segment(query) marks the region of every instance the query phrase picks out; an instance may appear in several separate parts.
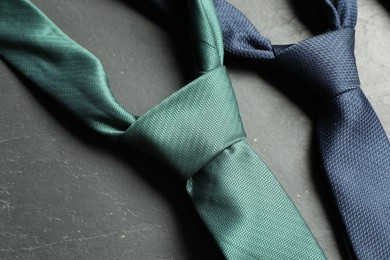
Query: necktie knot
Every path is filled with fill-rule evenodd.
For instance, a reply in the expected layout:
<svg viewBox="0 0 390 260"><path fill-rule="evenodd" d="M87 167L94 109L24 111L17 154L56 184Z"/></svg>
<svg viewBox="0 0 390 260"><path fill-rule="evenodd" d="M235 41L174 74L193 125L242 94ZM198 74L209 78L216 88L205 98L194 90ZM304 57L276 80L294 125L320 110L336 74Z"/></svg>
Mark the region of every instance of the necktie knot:
<svg viewBox="0 0 390 260"><path fill-rule="evenodd" d="M360 84L354 54L354 28L345 28L329 32L309 39L290 46L274 46L274 50L276 58L275 61L280 68L286 71L291 75L301 80L312 92L318 99L325 99L337 96L341 94L359 87Z"/></svg>
<svg viewBox="0 0 390 260"><path fill-rule="evenodd" d="M245 134L233 90L224 65L208 72L175 93L139 118L124 134L126 139L131 145L147 154L164 162L188 179L197 172L224 149L245 138Z"/></svg>

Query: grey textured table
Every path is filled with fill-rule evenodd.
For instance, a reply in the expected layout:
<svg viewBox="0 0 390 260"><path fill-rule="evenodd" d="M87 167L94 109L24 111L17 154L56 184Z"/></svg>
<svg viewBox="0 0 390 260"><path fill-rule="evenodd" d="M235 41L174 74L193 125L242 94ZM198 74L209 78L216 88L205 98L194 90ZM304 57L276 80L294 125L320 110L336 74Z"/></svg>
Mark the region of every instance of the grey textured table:
<svg viewBox="0 0 390 260"><path fill-rule="evenodd" d="M183 182L161 164L93 134L35 89L33 85L14 73L1 61L0 73L0 259L218 259L220 253L187 198ZM175 42L171 35L121 1L95 0L33 0L37 5L68 35L93 53L103 62L116 98L130 111L140 115L191 79L190 46L184 41ZM290 85L282 91L266 72L257 71L229 58L227 64L239 103L249 142L274 172L301 212L329 259L342 259L344 252L333 210L328 197L324 195L325 186L312 144L312 119L314 104L303 90L292 91L299 86ZM360 0L356 44L356 55L363 90L371 101L388 134L390 133L390 72L390 8L380 1ZM309 37L316 29L316 22L321 18L308 12L302 1L274 0L230 1L248 15L260 31L276 43L292 43Z"/></svg>

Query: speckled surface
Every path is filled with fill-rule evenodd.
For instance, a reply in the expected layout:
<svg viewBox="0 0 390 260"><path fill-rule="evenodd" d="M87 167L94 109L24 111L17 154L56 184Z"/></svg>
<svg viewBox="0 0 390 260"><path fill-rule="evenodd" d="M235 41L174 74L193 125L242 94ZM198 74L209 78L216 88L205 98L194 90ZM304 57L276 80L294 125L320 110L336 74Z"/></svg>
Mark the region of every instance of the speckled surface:
<svg viewBox="0 0 390 260"><path fill-rule="evenodd" d="M161 164L118 145L110 143L91 133L40 93L34 92L34 87L13 73L4 63L0 63L0 259L206 259L216 259L221 255L193 209L184 189L184 183ZM185 66L187 60L191 59L190 48L185 41L175 41L168 33L121 1L93 0L33 0L64 32L96 55L103 62L115 96L130 111L141 114L190 80L190 66ZM312 145L312 113L314 106L309 96L300 91L285 94L263 72L242 66L229 58L227 64L239 103L249 142L274 172L301 212L329 259L342 259L344 252L335 219L335 213L324 194L324 184ZM360 0L356 40L356 55L362 86L389 135L390 131L390 52L388 46L390 39L390 6L383 1ZM246 14L261 32L276 43L292 43L306 38L313 34L306 26L314 27L299 1L277 0L230 1Z"/></svg>

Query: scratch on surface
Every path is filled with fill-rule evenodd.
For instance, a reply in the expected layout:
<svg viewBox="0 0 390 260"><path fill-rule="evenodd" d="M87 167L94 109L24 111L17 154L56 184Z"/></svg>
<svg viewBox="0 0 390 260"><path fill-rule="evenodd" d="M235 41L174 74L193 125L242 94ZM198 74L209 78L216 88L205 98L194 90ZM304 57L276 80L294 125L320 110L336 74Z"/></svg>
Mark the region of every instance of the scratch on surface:
<svg viewBox="0 0 390 260"><path fill-rule="evenodd" d="M15 140L18 140L24 137L22 136L18 136L20 137L13 137L0 140L0 143L4 143Z"/></svg>
<svg viewBox="0 0 390 260"><path fill-rule="evenodd" d="M59 245L71 242L79 242L81 243L85 241L92 241L98 239L102 239L114 236L118 236L118 238L123 239L126 235L134 233L139 233L141 236L144 231L150 231L154 229L154 227L145 227L143 228L137 228L128 230L124 230L115 232L111 232L106 234L99 235L87 237L73 238L69 238L68 240L68 236L63 237L63 239L64 240L55 242L44 244L38 246L34 246L26 247L18 249L0 249L0 252L9 252L26 251L30 252L41 249L50 248Z"/></svg>
<svg viewBox="0 0 390 260"><path fill-rule="evenodd" d="M8 187L4 185L0 185L0 194L5 193L6 195L10 195L9 191L9 187Z"/></svg>
<svg viewBox="0 0 390 260"><path fill-rule="evenodd" d="M127 216L127 212L129 212L132 216L137 217L138 217L138 214L137 214L133 211L129 209L126 209L125 214L125 216Z"/></svg>
<svg viewBox="0 0 390 260"><path fill-rule="evenodd" d="M47 216L46 218L48 219L50 224L52 223L53 219L60 222L65 222L63 220L57 217L53 216Z"/></svg>
<svg viewBox="0 0 390 260"><path fill-rule="evenodd" d="M0 209L8 208L9 209L11 207L9 198L8 200L0 199L0 204L4 204L0 207Z"/></svg>
<svg viewBox="0 0 390 260"><path fill-rule="evenodd" d="M9 218L11 218L11 211L16 208L11 205L10 190L10 186L0 185L0 210L6 210L8 214ZM14 184L8 184L11 186Z"/></svg>
<svg viewBox="0 0 390 260"><path fill-rule="evenodd" d="M102 192L94 188L90 185L88 185L88 188L93 191L100 195L106 196L107 197L111 199L114 203L115 204L120 205L124 205L124 203L120 202L113 196L109 193L105 192Z"/></svg>
<svg viewBox="0 0 390 260"><path fill-rule="evenodd" d="M14 252L17 250L11 249L0 249L0 252Z"/></svg>

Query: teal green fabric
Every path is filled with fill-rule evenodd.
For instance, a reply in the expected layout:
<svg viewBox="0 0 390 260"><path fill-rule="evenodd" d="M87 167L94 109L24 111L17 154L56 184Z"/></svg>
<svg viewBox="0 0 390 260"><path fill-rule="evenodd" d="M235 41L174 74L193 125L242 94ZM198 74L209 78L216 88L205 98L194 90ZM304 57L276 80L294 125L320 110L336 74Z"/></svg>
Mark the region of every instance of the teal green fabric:
<svg viewBox="0 0 390 260"><path fill-rule="evenodd" d="M1 0L0 5L0 57L23 74L40 88L93 129L104 135L114 136L138 150L155 157L166 163L187 180L187 191L200 215L227 259L326 259L301 216L283 189L267 167L245 141L245 135L234 93L223 62L223 47L221 33L212 0L188 0L188 13L199 77L161 102L141 116L136 116L128 112L116 102L110 90L102 65L94 56L65 35L40 11L28 0Z"/></svg>
<svg viewBox="0 0 390 260"><path fill-rule="evenodd" d="M58 28L38 9L27 0L0 0L0 56L21 72L44 91L99 133L111 135L118 135L124 132L130 124L136 121L135 117L116 102L108 86L107 77L99 60L68 37Z"/></svg>

